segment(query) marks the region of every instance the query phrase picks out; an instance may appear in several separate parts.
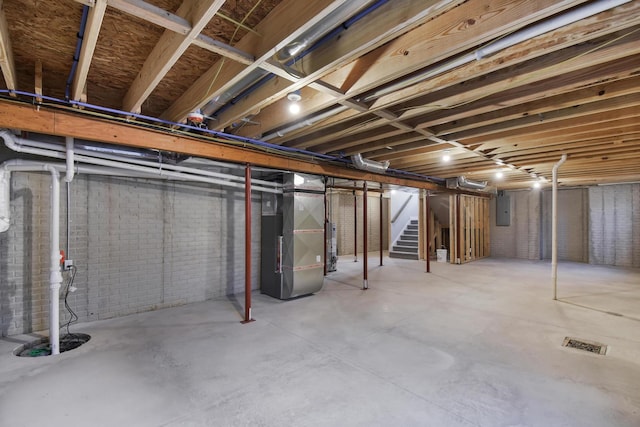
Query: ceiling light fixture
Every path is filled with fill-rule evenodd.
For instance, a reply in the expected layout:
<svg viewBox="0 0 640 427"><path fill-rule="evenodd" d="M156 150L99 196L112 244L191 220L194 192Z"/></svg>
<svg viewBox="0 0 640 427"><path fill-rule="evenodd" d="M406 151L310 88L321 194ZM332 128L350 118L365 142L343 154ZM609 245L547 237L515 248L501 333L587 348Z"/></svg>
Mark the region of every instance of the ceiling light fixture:
<svg viewBox="0 0 640 427"><path fill-rule="evenodd" d="M299 102L301 98L300 90L296 90L296 91L288 93L287 98L290 101L289 108L290 113L294 114L298 114L299 113L301 108Z"/></svg>
<svg viewBox="0 0 640 427"><path fill-rule="evenodd" d="M502 177L504 176L503 172L499 171L495 173L495 177L498 179L504 178Z"/></svg>
<svg viewBox="0 0 640 427"><path fill-rule="evenodd" d="M449 162L451 159L450 151L449 149L445 149L443 152L442 157L442 161L445 162Z"/></svg>
<svg viewBox="0 0 640 427"><path fill-rule="evenodd" d="M533 188L538 189L541 187L541 183L538 181L536 181L535 183L534 181Z"/></svg>

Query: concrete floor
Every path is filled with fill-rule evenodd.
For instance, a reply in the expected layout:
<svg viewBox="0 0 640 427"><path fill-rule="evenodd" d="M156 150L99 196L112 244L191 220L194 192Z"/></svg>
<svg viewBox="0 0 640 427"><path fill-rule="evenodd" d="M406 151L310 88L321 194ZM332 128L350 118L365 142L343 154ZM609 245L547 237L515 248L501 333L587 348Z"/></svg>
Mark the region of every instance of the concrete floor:
<svg viewBox="0 0 640 427"><path fill-rule="evenodd" d="M284 303L256 293L254 297L254 323L242 326L236 305L224 299L75 326L75 331L92 334L90 343L57 357L17 358L10 353L18 345L16 336L0 341L0 426L353 426L640 426L640 270L560 263L560 296L567 302L552 302L549 263L487 259L460 266L432 262L432 274L425 275L423 262L385 258L385 268L377 267L377 256L370 254L370 290L360 291L362 263L344 256L318 295ZM606 357L560 346L566 335L610 345Z"/></svg>

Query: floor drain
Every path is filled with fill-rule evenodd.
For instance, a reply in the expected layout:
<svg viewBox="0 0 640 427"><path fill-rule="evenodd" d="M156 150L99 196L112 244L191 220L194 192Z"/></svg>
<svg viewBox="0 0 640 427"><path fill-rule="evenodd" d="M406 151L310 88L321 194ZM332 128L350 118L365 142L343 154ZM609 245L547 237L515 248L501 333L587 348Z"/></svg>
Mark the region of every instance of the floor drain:
<svg viewBox="0 0 640 427"><path fill-rule="evenodd" d="M567 337L564 339L563 346L566 347L575 348L581 350L601 355L605 355L607 350L607 346L603 344L583 340L579 340L574 338Z"/></svg>
<svg viewBox="0 0 640 427"><path fill-rule="evenodd" d="M27 343L17 348L14 352L15 355L21 357L36 357L47 356L51 354L50 344L48 338L43 338L38 340ZM60 352L66 352L74 349L89 341L91 337L90 335L81 333L74 333L70 334L67 334L60 337Z"/></svg>

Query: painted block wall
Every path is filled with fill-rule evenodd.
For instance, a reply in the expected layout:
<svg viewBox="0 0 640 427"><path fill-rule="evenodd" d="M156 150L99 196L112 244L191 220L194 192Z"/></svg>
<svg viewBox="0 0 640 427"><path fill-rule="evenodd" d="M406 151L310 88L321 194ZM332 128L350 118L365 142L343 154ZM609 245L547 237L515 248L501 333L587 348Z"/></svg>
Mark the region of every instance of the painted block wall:
<svg viewBox="0 0 640 427"><path fill-rule="evenodd" d="M575 189L559 189L558 194L558 259L561 260L627 267L640 267L640 184L621 184ZM551 259L551 190L539 191L524 190L507 192L511 197L512 214L510 227L499 227L495 225L495 199L491 204L491 242L492 256L531 259ZM537 253L535 247L543 249Z"/></svg>
<svg viewBox="0 0 640 427"><path fill-rule="evenodd" d="M491 256L527 259L540 259L540 246L541 196L539 191L522 190L505 192L510 196L511 210L511 221L509 226L496 226L496 202L494 198L490 203L490 226Z"/></svg>
<svg viewBox="0 0 640 427"><path fill-rule="evenodd" d="M244 192L224 187L152 180L90 176L77 176L72 185L70 255L79 269L74 284L79 288L68 300L82 321L104 319L240 293L244 291ZM0 325L2 336L48 329L49 195L49 175L35 173L13 173L11 188L11 228L0 236ZM254 193L252 199L252 288L259 288L260 244L260 194ZM66 247L66 185L61 185L61 247ZM61 303L61 320L67 320L68 316Z"/></svg>
<svg viewBox="0 0 640 427"><path fill-rule="evenodd" d="M575 189L558 189L558 198L557 220L558 228L558 260L580 262L588 262L589 256L589 234L588 189L583 188ZM543 209L542 224L543 228L542 259L551 259L552 255L551 245L552 241L552 191L542 191Z"/></svg>
<svg viewBox="0 0 640 427"><path fill-rule="evenodd" d="M354 230L355 224L353 199L354 195L343 192L335 192L328 195L327 202L329 205L330 218L336 223L336 229L338 237L338 255L350 255L354 253ZM370 252L379 251L380 239L379 227L380 221L380 199L378 193L370 193L368 200L368 244ZM359 257L363 252L363 199L360 193L357 198L357 213L358 251ZM388 229L387 225L388 199L383 199L383 233L382 237L384 250L388 250Z"/></svg>
<svg viewBox="0 0 640 427"><path fill-rule="evenodd" d="M600 264L630 267L640 267L640 184L623 184L617 185L589 187L589 226L590 230L589 253L589 262L593 264Z"/></svg>

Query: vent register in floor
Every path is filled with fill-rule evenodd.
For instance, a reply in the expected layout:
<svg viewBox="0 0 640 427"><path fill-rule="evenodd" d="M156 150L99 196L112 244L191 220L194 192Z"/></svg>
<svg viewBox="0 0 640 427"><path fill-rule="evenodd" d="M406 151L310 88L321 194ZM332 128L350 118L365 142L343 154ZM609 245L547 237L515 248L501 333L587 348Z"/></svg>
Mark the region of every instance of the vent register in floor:
<svg viewBox="0 0 640 427"><path fill-rule="evenodd" d="M603 344L578 339L574 338L566 337L564 340L562 345L565 347L573 348L601 355L605 355L607 350L607 346Z"/></svg>

